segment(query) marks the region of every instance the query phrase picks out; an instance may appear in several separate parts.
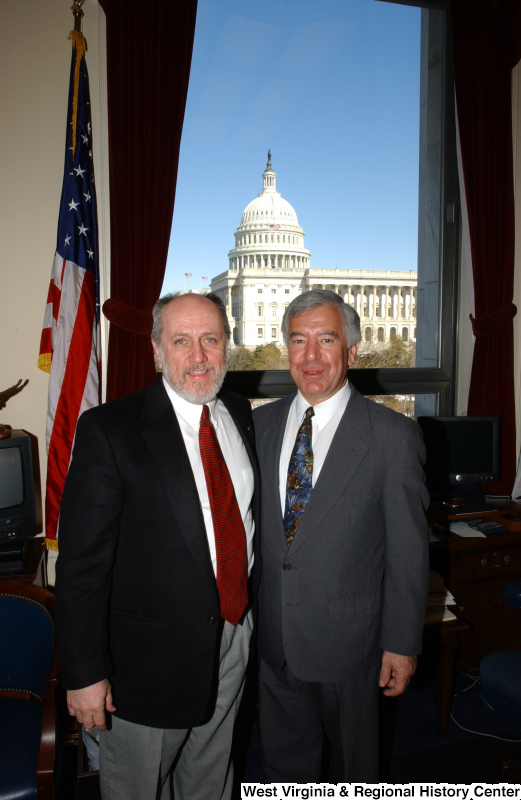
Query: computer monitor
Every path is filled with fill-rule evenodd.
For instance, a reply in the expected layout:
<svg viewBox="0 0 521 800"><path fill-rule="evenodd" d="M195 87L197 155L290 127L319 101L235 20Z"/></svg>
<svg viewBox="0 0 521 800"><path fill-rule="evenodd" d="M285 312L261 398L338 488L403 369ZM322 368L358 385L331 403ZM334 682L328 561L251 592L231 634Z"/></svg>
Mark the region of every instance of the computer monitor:
<svg viewBox="0 0 521 800"><path fill-rule="evenodd" d="M31 437L22 430L12 430L10 438L0 439L0 574L18 571L23 567L24 540L36 534L36 511Z"/></svg>
<svg viewBox="0 0 521 800"><path fill-rule="evenodd" d="M418 422L422 428L427 454L425 469L429 488L432 495L482 496L481 483L501 481L501 417L419 417Z"/></svg>

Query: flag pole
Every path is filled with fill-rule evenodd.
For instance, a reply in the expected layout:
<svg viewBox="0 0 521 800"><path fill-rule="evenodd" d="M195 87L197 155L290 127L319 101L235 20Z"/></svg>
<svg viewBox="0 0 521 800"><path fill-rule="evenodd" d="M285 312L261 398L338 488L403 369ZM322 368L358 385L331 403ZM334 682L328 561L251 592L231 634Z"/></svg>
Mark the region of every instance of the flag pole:
<svg viewBox="0 0 521 800"><path fill-rule="evenodd" d="M82 8L85 0L74 0L71 10L75 18L74 30L81 33L81 29L82 25L81 21L84 15Z"/></svg>

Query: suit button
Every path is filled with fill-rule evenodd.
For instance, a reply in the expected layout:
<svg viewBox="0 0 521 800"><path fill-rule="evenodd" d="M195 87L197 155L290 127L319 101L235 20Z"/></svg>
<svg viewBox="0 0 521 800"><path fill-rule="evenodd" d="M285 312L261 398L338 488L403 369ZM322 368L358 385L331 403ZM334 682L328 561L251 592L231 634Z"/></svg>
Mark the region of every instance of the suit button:
<svg viewBox="0 0 521 800"><path fill-rule="evenodd" d="M216 618L212 616L208 616L210 617L207 617L207 622L210 624L215 624L216 622Z"/></svg>
<svg viewBox="0 0 521 800"><path fill-rule="evenodd" d="M284 564L283 565L283 570L287 571L292 569L291 565L287 563L286 563Z"/></svg>

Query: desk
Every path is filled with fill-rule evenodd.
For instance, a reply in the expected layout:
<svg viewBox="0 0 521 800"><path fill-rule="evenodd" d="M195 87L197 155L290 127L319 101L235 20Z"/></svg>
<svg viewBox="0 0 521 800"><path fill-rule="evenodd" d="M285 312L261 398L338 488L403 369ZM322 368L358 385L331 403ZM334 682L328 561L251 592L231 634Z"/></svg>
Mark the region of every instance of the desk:
<svg viewBox="0 0 521 800"><path fill-rule="evenodd" d="M438 653L437 660L437 668L435 680L435 702L438 708L437 730L440 736L445 736L447 731L449 721L454 682L456 655L459 647L469 633L471 626L458 614L456 619L441 622L425 624L423 636L423 651L429 653L430 649Z"/></svg>
<svg viewBox="0 0 521 800"><path fill-rule="evenodd" d="M41 587L47 589L47 572L46 545L44 537L34 537L29 540L27 556L24 571L17 573L9 573L1 576L1 581L21 581L33 584Z"/></svg>
<svg viewBox="0 0 521 800"><path fill-rule="evenodd" d="M519 580L521 573L521 532L506 532L483 538L458 538L451 535L447 541L431 545L431 567L441 574L456 600L459 613L470 625L471 629L462 642L456 657L456 669L460 671L478 666L484 656L496 651L521 648L521 612L505 603L503 595L505 584ZM464 519L460 516L447 516L444 521L447 526L452 519ZM472 516L490 516L492 512L480 513ZM521 504L512 504L511 508L519 510Z"/></svg>

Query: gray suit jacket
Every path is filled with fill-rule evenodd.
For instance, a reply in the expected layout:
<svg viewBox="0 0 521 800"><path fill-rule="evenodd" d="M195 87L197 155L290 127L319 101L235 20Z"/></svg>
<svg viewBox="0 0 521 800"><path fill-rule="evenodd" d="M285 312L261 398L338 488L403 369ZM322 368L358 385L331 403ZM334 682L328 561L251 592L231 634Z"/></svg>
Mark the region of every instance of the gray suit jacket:
<svg viewBox="0 0 521 800"><path fill-rule="evenodd" d="M261 541L262 575L259 593L259 645L261 657L273 668L280 668L285 660L299 680L333 682L371 668L379 660L382 648L405 656L420 653L426 600L428 569L428 535L425 513L429 500L423 476L424 447L419 425L403 416L365 398L352 386L351 395L292 545L286 547L279 493L279 459L289 409L295 394L256 409L253 414L262 483Z"/></svg>

